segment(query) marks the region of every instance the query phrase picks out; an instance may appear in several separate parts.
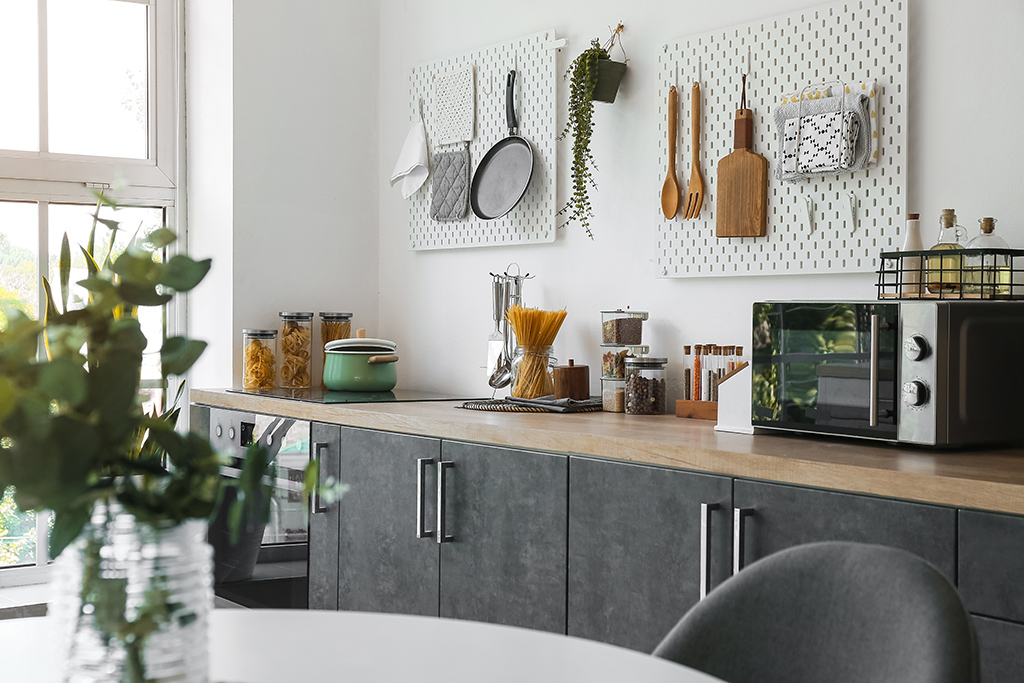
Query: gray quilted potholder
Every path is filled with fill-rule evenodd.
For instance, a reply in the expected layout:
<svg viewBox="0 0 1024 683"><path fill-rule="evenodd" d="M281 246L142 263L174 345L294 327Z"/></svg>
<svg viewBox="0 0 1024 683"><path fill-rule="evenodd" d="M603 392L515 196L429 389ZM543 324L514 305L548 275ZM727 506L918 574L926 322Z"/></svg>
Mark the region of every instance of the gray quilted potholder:
<svg viewBox="0 0 1024 683"><path fill-rule="evenodd" d="M462 219L467 213L469 189L469 173L470 161L468 148L456 151L435 153L432 160L433 173L430 217L437 221L450 221Z"/></svg>

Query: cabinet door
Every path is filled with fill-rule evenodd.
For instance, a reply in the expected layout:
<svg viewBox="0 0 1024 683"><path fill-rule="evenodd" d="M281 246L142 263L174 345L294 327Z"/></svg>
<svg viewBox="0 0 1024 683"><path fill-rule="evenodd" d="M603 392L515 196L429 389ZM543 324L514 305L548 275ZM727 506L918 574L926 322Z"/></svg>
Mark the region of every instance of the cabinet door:
<svg viewBox="0 0 1024 683"><path fill-rule="evenodd" d="M1024 625L976 616L974 622L979 646L981 683L1006 683L1012 681L1019 681L1024 671Z"/></svg>
<svg viewBox="0 0 1024 683"><path fill-rule="evenodd" d="M441 616L496 623L566 633L566 582L568 457L564 456L447 441L442 446L443 459L455 465L446 471L446 532L454 537L441 545Z"/></svg>
<svg viewBox="0 0 1024 683"><path fill-rule="evenodd" d="M644 651L650 653L678 620L699 598L701 558L701 502L716 506L709 509L708 542L712 587L728 576L731 554L731 535L732 479L655 467L572 457L569 466L568 634Z"/></svg>
<svg viewBox="0 0 1024 683"><path fill-rule="evenodd" d="M805 543L824 541L848 541L877 544L900 548L916 554L932 563L948 578L956 582L956 509L791 486L736 480L734 486L734 504L736 508L750 510L743 517L743 566L780 550Z"/></svg>
<svg viewBox="0 0 1024 683"><path fill-rule="evenodd" d="M1024 587L1021 582L1024 572L1024 517L976 511L961 510L959 514L959 564L958 587L969 610L976 614L1024 623Z"/></svg>
<svg viewBox="0 0 1024 683"><path fill-rule="evenodd" d="M343 427L340 431L340 478L349 488L339 503L339 609L348 610L438 616L439 547L434 537L418 538L416 532L418 459L428 459L435 464L440 454L440 440ZM435 465L425 467L424 491L436 491ZM431 520L435 509L434 496L425 495L426 518Z"/></svg>
<svg viewBox="0 0 1024 683"><path fill-rule="evenodd" d="M338 610L338 569L339 513L338 504L326 505L315 495L309 522L308 604L310 609ZM312 455L319 463L319 480L322 485L329 477L340 478L340 426L314 423L311 427Z"/></svg>

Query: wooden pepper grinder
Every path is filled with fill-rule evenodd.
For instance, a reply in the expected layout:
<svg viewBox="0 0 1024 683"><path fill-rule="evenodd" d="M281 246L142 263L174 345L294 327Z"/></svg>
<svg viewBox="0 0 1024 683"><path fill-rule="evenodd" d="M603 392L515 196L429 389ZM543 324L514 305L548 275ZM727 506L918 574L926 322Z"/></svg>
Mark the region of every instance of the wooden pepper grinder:
<svg viewBox="0 0 1024 683"><path fill-rule="evenodd" d="M556 366L553 370L554 395L555 399L567 398L575 400L586 400L590 398L589 366L584 365L576 366L571 358L567 366Z"/></svg>

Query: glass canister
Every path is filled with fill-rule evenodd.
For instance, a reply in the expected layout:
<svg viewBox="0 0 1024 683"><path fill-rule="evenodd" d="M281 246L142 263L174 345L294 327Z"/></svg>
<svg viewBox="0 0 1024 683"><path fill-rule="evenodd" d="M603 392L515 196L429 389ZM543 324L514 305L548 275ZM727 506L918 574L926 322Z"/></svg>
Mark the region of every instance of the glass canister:
<svg viewBox="0 0 1024 683"><path fill-rule="evenodd" d="M244 389L270 390L276 388L278 351L277 346L277 331L264 329L247 329L242 330L242 385Z"/></svg>
<svg viewBox="0 0 1024 683"><path fill-rule="evenodd" d="M351 323L352 313L342 312L319 312L321 323L321 342L320 346L321 360L321 369L326 365L326 353L324 348L327 343L341 339L347 339L351 337ZM322 371L321 374L321 387L326 388L323 382Z"/></svg>
<svg viewBox="0 0 1024 683"><path fill-rule="evenodd" d="M512 360L512 384L511 395L520 398L537 398L543 396L553 395L554 391L553 376L553 370L557 361L551 354L552 346L517 346L515 354Z"/></svg>
<svg viewBox="0 0 1024 683"><path fill-rule="evenodd" d="M642 322L648 319L648 313L644 311L635 311L618 309L614 310L601 311L602 319L602 343L624 346L635 346L642 344Z"/></svg>
<svg viewBox="0 0 1024 683"><path fill-rule="evenodd" d="M310 388L311 384L312 370L311 366L312 352L312 312L280 312L281 324L281 354L279 386L283 388L294 389Z"/></svg>
<svg viewBox="0 0 1024 683"><path fill-rule="evenodd" d="M667 358L646 357L626 358L625 365L626 378L625 387L625 413L636 415L660 415L666 413L666 372Z"/></svg>
<svg viewBox="0 0 1024 683"><path fill-rule="evenodd" d="M624 412L625 400L625 379L621 379L606 377L602 379L602 410L605 412L613 412L620 413Z"/></svg>

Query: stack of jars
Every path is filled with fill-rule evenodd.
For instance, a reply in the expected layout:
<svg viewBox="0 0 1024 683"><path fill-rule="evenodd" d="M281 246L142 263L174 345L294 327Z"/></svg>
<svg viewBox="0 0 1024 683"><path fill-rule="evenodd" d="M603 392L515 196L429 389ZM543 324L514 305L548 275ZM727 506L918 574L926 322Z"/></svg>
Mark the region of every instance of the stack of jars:
<svg viewBox="0 0 1024 683"><path fill-rule="evenodd" d="M642 323L648 319L648 312L618 309L602 311L602 388L603 410L609 412L623 412L631 414L663 414L665 410L665 386L664 369L667 359L648 357L649 347L642 344Z"/></svg>
<svg viewBox="0 0 1024 683"><path fill-rule="evenodd" d="M313 329L312 324L313 312L280 312L281 330L247 328L243 330L242 349L242 387L248 390L272 390L276 388L296 390L308 390L312 387L314 372L312 347ZM350 337L352 313L320 312L322 347L326 342Z"/></svg>

